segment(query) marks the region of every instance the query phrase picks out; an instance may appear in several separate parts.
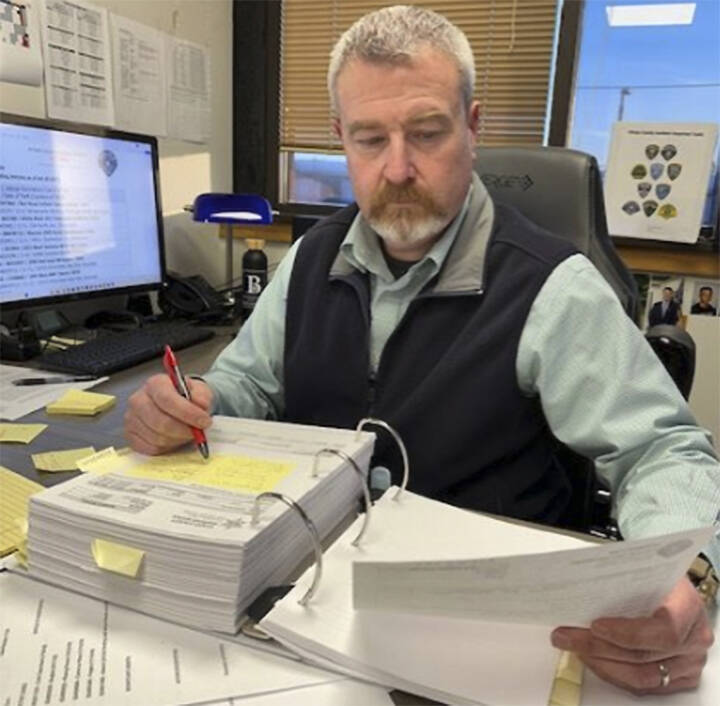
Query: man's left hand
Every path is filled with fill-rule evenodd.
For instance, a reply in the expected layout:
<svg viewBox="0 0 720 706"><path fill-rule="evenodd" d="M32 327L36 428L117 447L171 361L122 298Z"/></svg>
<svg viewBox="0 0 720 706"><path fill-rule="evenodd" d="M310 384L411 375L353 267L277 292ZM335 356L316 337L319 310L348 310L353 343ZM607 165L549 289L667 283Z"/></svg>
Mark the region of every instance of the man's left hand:
<svg viewBox="0 0 720 706"><path fill-rule="evenodd" d="M707 655L714 638L705 607L698 593L687 578L682 578L661 605L650 617L634 618L603 618L593 621L589 629L565 627L557 628L551 636L554 647L574 652L594 672L602 679L638 695L667 693L692 689L698 686Z"/></svg>

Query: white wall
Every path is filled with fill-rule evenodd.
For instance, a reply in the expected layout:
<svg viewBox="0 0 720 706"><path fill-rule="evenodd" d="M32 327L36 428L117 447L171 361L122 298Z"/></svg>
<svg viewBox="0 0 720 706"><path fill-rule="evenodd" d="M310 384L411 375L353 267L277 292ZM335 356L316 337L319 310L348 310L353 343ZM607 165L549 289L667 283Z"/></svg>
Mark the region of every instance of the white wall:
<svg viewBox="0 0 720 706"><path fill-rule="evenodd" d="M210 49L211 77L211 135L209 143L201 145L170 139L159 139L161 193L165 230L167 266L184 274L204 274L212 284L219 285L223 282L225 270L223 242L218 238L215 226L195 224L188 213L181 211L184 205L192 202L197 194L209 191L232 191L232 0L93 0L95 5L105 7L111 12L156 28L179 38L196 42ZM44 89L0 82L0 111L45 118ZM240 275L240 259L245 248L237 246L235 272Z"/></svg>
<svg viewBox="0 0 720 706"><path fill-rule="evenodd" d="M720 452L720 321L719 317L701 316L689 316L687 320L687 331L696 343L696 364L694 381L689 400L689 404L700 425L709 430L713 436L716 449Z"/></svg>

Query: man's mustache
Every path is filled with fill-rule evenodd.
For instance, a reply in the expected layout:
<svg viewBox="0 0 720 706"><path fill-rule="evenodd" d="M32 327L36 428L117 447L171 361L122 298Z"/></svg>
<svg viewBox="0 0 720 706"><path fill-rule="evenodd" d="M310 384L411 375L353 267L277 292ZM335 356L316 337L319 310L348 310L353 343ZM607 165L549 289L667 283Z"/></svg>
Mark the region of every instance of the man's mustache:
<svg viewBox="0 0 720 706"><path fill-rule="evenodd" d="M429 193L410 183L400 185L385 183L379 191L374 194L370 206L370 218L380 218L385 214L388 206L406 203L419 206L428 215L443 217L445 214Z"/></svg>

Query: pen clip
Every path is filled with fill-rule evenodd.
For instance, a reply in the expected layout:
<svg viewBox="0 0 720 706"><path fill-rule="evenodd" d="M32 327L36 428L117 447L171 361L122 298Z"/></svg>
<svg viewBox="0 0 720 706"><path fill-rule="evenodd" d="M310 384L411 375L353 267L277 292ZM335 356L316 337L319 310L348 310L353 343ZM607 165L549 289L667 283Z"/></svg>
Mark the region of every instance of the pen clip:
<svg viewBox="0 0 720 706"><path fill-rule="evenodd" d="M163 365L175 388L178 389L177 361L173 352L169 345L166 344L163 359Z"/></svg>

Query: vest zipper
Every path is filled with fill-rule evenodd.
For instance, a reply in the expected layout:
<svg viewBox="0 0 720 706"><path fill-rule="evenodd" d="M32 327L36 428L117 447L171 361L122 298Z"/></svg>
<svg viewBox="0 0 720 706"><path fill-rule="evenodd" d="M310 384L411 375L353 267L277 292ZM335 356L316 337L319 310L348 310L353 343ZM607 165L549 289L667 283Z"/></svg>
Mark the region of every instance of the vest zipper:
<svg viewBox="0 0 720 706"><path fill-rule="evenodd" d="M376 398L376 376L374 372L370 371L368 378L367 410L367 416L371 416L374 406Z"/></svg>

